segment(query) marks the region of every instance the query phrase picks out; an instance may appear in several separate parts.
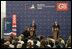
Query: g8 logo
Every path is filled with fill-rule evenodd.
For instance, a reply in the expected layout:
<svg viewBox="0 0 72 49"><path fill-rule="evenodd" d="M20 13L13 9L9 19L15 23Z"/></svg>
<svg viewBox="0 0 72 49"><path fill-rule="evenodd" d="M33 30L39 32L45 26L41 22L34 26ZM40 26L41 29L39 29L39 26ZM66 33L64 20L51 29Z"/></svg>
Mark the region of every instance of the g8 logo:
<svg viewBox="0 0 72 49"><path fill-rule="evenodd" d="M68 10L68 3L57 3L57 8L58 12L60 10Z"/></svg>

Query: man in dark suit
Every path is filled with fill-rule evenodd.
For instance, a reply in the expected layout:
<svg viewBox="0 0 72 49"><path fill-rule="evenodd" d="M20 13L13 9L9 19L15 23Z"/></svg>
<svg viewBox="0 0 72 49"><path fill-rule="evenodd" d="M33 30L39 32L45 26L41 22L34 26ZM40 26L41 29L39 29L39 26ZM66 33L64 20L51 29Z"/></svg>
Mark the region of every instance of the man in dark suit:
<svg viewBox="0 0 72 49"><path fill-rule="evenodd" d="M36 36L35 32L36 30L36 24L34 19L31 25L30 24L31 30L33 30L34 35Z"/></svg>
<svg viewBox="0 0 72 49"><path fill-rule="evenodd" d="M52 30L54 33L54 38L56 38L55 41L58 37L58 33L60 29L60 26L59 26L57 21L55 21L55 23L52 28Z"/></svg>
<svg viewBox="0 0 72 49"><path fill-rule="evenodd" d="M28 38L26 37L30 36L30 34L29 27L26 27L26 30L22 33L24 36L24 38Z"/></svg>

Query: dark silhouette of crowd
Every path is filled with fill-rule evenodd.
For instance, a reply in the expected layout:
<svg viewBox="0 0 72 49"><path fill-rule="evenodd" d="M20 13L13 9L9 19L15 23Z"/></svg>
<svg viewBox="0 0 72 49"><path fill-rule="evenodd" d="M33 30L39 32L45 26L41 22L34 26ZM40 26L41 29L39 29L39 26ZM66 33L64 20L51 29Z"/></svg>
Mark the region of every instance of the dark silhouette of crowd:
<svg viewBox="0 0 72 49"><path fill-rule="evenodd" d="M16 36L12 35L8 38L1 39L1 48L71 48L71 37L70 35L66 43L65 41L64 41L61 35L59 35L58 39L56 41L51 37L53 36L49 36L47 37L49 38L45 39L44 35L35 36L27 35L28 36L24 37L26 35L21 34L20 36ZM26 32L26 31L25 30L25 32ZM32 32L32 31L31 30L31 32Z"/></svg>

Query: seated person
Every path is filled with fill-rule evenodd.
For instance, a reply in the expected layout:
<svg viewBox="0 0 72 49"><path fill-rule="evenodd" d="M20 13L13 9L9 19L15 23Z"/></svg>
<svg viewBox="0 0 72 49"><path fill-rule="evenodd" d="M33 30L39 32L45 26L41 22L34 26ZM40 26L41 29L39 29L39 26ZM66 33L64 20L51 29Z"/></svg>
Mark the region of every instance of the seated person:
<svg viewBox="0 0 72 49"><path fill-rule="evenodd" d="M61 34L58 38L59 43L60 43L63 48L65 47L65 42L61 36Z"/></svg>
<svg viewBox="0 0 72 49"><path fill-rule="evenodd" d="M24 41L22 41L22 37L20 35L19 37L19 41L17 42L21 42L19 43L24 44Z"/></svg>
<svg viewBox="0 0 72 49"><path fill-rule="evenodd" d="M65 46L65 48L71 48L71 36L69 36L68 40Z"/></svg>

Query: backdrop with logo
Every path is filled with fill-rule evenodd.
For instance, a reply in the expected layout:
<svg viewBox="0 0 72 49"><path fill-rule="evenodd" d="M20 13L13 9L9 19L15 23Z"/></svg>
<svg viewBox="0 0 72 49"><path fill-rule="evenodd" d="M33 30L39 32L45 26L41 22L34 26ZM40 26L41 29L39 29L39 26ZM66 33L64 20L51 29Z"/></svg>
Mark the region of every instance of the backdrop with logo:
<svg viewBox="0 0 72 49"><path fill-rule="evenodd" d="M71 35L71 2L69 1L7 1L6 4L6 17L8 18L12 18L12 14L17 14L17 36L18 36L24 31L26 26L30 26L30 24L31 24L33 20L35 20L37 25L36 34L37 36L42 34L43 35L44 35L47 39L48 35L52 35L53 37L52 27L55 21L57 20L59 25L60 25L60 29L61 28L59 32L60 36L61 34L64 40L67 40L69 35ZM60 10L57 10L57 3L68 3L68 7L67 8L69 9L66 10L62 10L64 11ZM61 7L64 8L66 7Z"/></svg>

